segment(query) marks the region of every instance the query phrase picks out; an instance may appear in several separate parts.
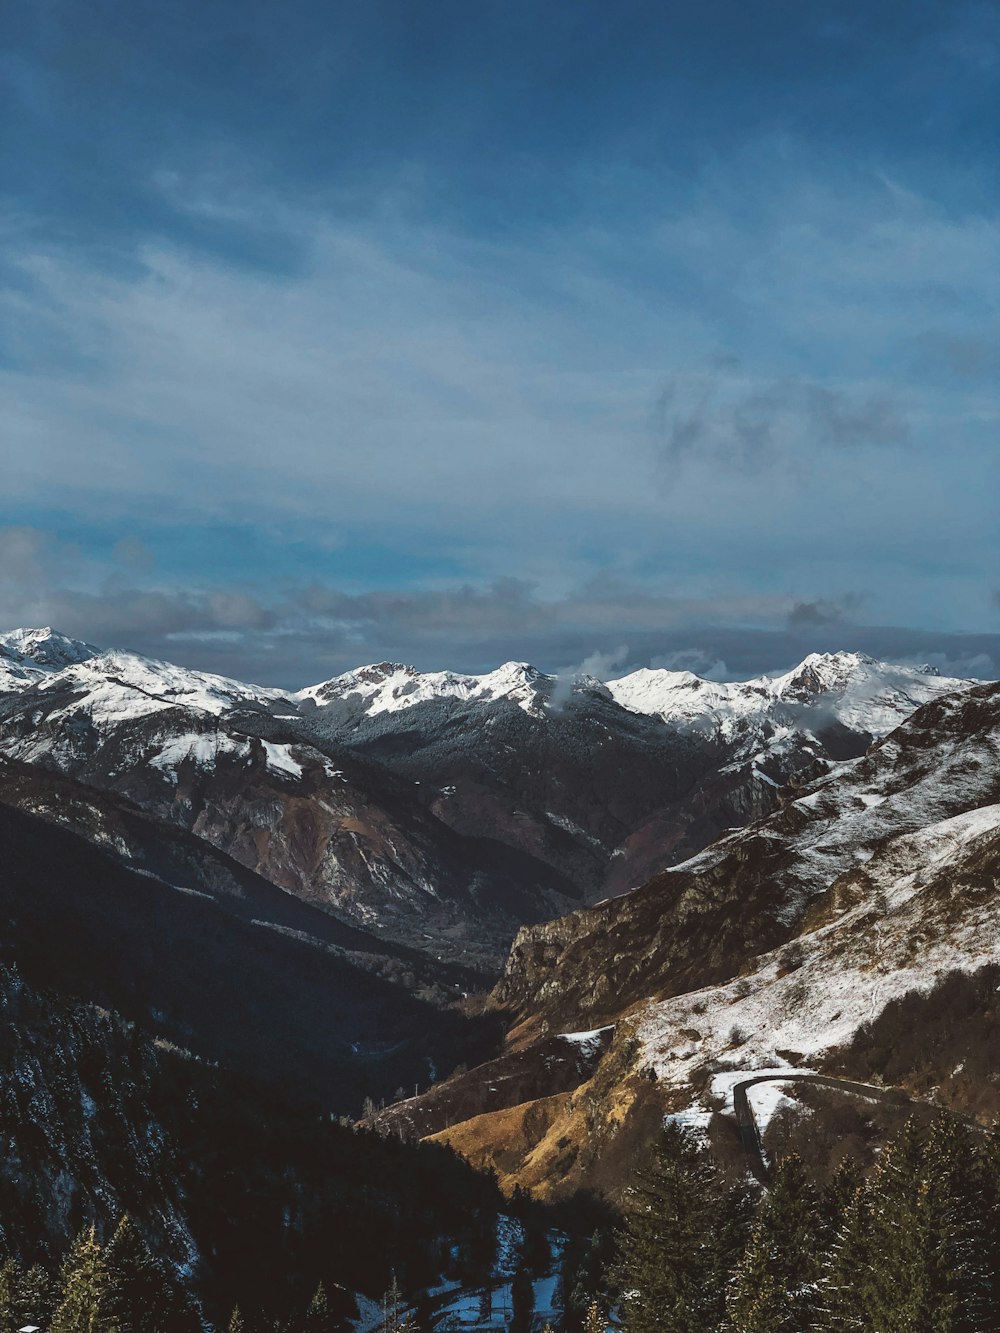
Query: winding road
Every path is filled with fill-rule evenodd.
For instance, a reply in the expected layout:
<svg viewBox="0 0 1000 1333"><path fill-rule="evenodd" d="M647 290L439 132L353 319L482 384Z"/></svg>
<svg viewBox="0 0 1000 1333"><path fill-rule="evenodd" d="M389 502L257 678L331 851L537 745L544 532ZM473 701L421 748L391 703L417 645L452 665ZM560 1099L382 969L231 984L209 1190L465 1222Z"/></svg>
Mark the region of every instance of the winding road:
<svg viewBox="0 0 1000 1333"><path fill-rule="evenodd" d="M733 1085L732 1091L734 1112L743 1148L752 1174L766 1188L770 1183L771 1173L764 1153L762 1140L748 1096L748 1090L756 1085L768 1082L784 1083L797 1082L809 1082L867 1099L899 1107L911 1107L947 1113L955 1116L983 1133L983 1127L970 1118L953 1111L911 1097L897 1089L875 1086L827 1075L789 1071L788 1073L775 1072L751 1077Z"/></svg>

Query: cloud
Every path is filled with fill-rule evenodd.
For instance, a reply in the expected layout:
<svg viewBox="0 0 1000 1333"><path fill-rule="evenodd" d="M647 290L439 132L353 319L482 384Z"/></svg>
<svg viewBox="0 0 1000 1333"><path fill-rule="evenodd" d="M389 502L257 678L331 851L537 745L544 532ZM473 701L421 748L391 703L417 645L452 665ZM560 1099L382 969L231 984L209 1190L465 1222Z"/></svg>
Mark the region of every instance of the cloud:
<svg viewBox="0 0 1000 1333"><path fill-rule="evenodd" d="M987 626L981 574L996 553L994 404L964 383L937 382L914 364L913 328L941 327L953 339L988 338L1000 289L996 219L987 213L937 208L913 188L813 159L791 141L730 152L683 191L616 158L579 167L579 189L560 215L505 234L442 222L394 181L392 200L250 188L255 172L174 169L159 179L157 235L139 229L120 247L70 246L30 216L7 219L0 324L11 333L0 368L0 432L6 442L3 516L58 525L72 514L82 568L58 580L42 571L17 600L18 618L73 619L90 636L166 650L179 634L240 670L240 650L295 676L302 664L407 654L429 664L541 655L551 668L627 642L635 661L700 646L737 672L751 655L693 633L702 624L795 633L845 632L855 608L832 620L840 589L867 587L866 617L956 628ZM225 567L206 533L239 529ZM40 558L23 537L13 565ZM651 449L649 412L661 388Z"/></svg>
<svg viewBox="0 0 1000 1333"><path fill-rule="evenodd" d="M921 369L942 370L971 382L994 382L1000 374L1000 347L993 336L979 334L952 334L935 330L915 339Z"/></svg>
<svg viewBox="0 0 1000 1333"><path fill-rule="evenodd" d="M862 599L856 594L847 594L839 599L820 598L809 601L796 601L788 614L787 623L790 629L806 629L818 626L841 623L856 611Z"/></svg>
<svg viewBox="0 0 1000 1333"><path fill-rule="evenodd" d="M559 708L566 704L572 694L574 685L581 680L595 679L602 681L608 678L615 669L620 667L628 658L628 646L623 644L610 651L597 650L585 656L578 665L561 669L556 673L557 679L550 698L551 707Z"/></svg>
<svg viewBox="0 0 1000 1333"><path fill-rule="evenodd" d="M5 596L16 599L27 591L44 589L71 573L83 578L96 567L78 544L59 537L45 529L28 524L0 525L0 600Z"/></svg>
<svg viewBox="0 0 1000 1333"><path fill-rule="evenodd" d="M649 663L650 667L674 671L688 671L705 679L721 681L734 678L725 662L715 654L698 647L691 647L659 655L653 658Z"/></svg>
<svg viewBox="0 0 1000 1333"><path fill-rule="evenodd" d="M890 660L930 662L947 674L995 677L1000 656L1000 634L962 635L850 623L851 600L734 593L682 597L661 586L640 585L606 573L552 594L527 581L510 578L434 588L403 587L356 591L329 583L204 588L170 585L150 570L144 582L106 579L104 568L82 559L74 546L31 527L0 527L0 626L49 624L102 646L123 648L246 679L296 688L372 660L405 660L425 669L487 670L508 659L528 660L570 682L577 673L601 677L643 664L685 669L713 679L740 678L787 669L811 651L856 648Z"/></svg>
<svg viewBox="0 0 1000 1333"><path fill-rule="evenodd" d="M836 452L907 443L911 429L899 407L883 395L845 390L797 378L748 385L733 362L704 371L671 376L658 398L654 415L654 434L664 465L672 469L692 458L750 473L809 461L818 450Z"/></svg>
<svg viewBox="0 0 1000 1333"><path fill-rule="evenodd" d="M126 535L115 543L113 550L114 557L125 570L140 574L147 574L152 570L155 562L153 555L148 546L137 537L133 535Z"/></svg>

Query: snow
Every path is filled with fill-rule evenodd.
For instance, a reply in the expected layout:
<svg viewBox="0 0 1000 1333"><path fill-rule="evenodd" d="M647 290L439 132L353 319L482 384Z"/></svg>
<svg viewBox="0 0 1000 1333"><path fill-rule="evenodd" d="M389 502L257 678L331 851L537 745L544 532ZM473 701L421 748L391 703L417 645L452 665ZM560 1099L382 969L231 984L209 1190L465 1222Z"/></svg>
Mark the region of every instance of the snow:
<svg viewBox="0 0 1000 1333"><path fill-rule="evenodd" d="M930 668L913 668L887 664L858 653L812 654L790 672L774 679L764 676L741 682L710 682L691 673L644 668L606 684L612 696L620 705L634 712L660 716L664 721L714 732L731 743L745 737L747 755L765 739L764 753L753 756L759 762L769 750L781 749L793 735L834 722L875 737L883 737L919 706L946 693L971 687L977 682L937 676ZM765 724L774 730L766 737ZM766 774L754 773L767 782Z"/></svg>
<svg viewBox="0 0 1000 1333"><path fill-rule="evenodd" d="M265 740L261 742L266 756L267 766L275 770L289 775L295 778L301 778L304 772L302 765L293 758L291 752L291 747L287 744L272 743Z"/></svg>
<svg viewBox="0 0 1000 1333"><path fill-rule="evenodd" d="M18 693L69 665L82 662L98 654L99 650L81 641L69 638L48 627L34 629L17 629L0 633L0 693Z"/></svg>
<svg viewBox="0 0 1000 1333"><path fill-rule="evenodd" d="M80 640L70 638L49 627L36 628L21 628L0 633L0 653L9 656L13 661L32 665L42 671L57 671L69 665L83 662L98 655L100 650Z"/></svg>
<svg viewBox="0 0 1000 1333"><path fill-rule="evenodd" d="M765 1078L786 1076L792 1074L809 1074L817 1072L809 1067L793 1066L786 1062L777 1061L774 1065L750 1069L742 1068L724 1071L713 1076L710 1084L711 1098L722 1103L719 1109L725 1113L733 1114L733 1093L736 1086L749 1078ZM776 1083L764 1083L748 1090L748 1098L762 1133L763 1129L757 1114L758 1105L766 1109L774 1106L777 1096L768 1090L781 1087Z"/></svg>
<svg viewBox="0 0 1000 1333"><path fill-rule="evenodd" d="M985 839L1000 840L1000 805L991 803L886 839L865 863L863 896L817 929L797 937L804 961L791 972L783 965L784 947L759 957L754 974L647 1006L638 1029L644 1048L642 1058L664 1082L687 1090L689 1105L699 1095L690 1082L710 1059L725 1065L711 1080L711 1095L731 1100L732 1084L757 1073L807 1072L826 1052L849 1041L861 1025L876 1019L890 1001L911 991L927 991L949 970L973 971L1000 958L1000 904L995 895L969 895L954 901L947 887ZM746 1038L736 1046L730 1038L737 1027ZM794 1066L778 1051L795 1054Z"/></svg>
<svg viewBox="0 0 1000 1333"><path fill-rule="evenodd" d="M527 663L508 662L489 674L465 675L448 671L420 673L414 667L396 663L380 663L362 667L301 691L293 697L298 701L310 699L322 706L339 699L360 698L367 716L401 711L423 702L448 698L466 702L479 702L509 699L531 714L537 712L539 705L539 686L550 680Z"/></svg>
<svg viewBox="0 0 1000 1333"><path fill-rule="evenodd" d="M601 1046L605 1035L613 1030L614 1024L587 1031L563 1033L557 1034L558 1038L580 1048L581 1054L588 1056L594 1054Z"/></svg>
<svg viewBox="0 0 1000 1333"><path fill-rule="evenodd" d="M206 716L218 716L239 705L271 706L286 699L280 691L249 685L223 677L195 671L125 652L115 651L101 654L39 678L34 684L41 699L51 692L72 693L71 701L49 714L50 720L83 716L99 731L176 708L188 709Z"/></svg>
<svg viewBox="0 0 1000 1333"><path fill-rule="evenodd" d="M488 1318L481 1318L482 1289L462 1292L451 1302L444 1306L435 1317L435 1324L466 1330L504 1330L509 1327L512 1310L511 1284L505 1282L495 1287L492 1293L491 1312ZM540 1321L556 1321L562 1314L557 1301L558 1273L536 1278L532 1283L534 1298L534 1317Z"/></svg>
<svg viewBox="0 0 1000 1333"><path fill-rule="evenodd" d="M185 762L193 762L198 768L209 769L215 766L220 754L229 753L245 756L250 752L249 744L225 734L213 731L204 733L185 732L171 738L148 760L151 766L164 772L176 781L178 768Z"/></svg>
<svg viewBox="0 0 1000 1333"><path fill-rule="evenodd" d="M506 1214L499 1214L497 1220L497 1246L494 1264L494 1274L498 1277L511 1277L516 1269L520 1252L525 1238L524 1227L517 1219Z"/></svg>
<svg viewBox="0 0 1000 1333"><path fill-rule="evenodd" d="M355 1293L360 1317L352 1321L356 1333L372 1333L383 1325L385 1318L383 1303L375 1301L360 1293Z"/></svg>
<svg viewBox="0 0 1000 1333"><path fill-rule="evenodd" d="M795 1084L785 1085L775 1082L769 1082L756 1085L746 1091L759 1135L765 1135L773 1119L787 1110L801 1116L803 1109L802 1103L787 1093L786 1088Z"/></svg>

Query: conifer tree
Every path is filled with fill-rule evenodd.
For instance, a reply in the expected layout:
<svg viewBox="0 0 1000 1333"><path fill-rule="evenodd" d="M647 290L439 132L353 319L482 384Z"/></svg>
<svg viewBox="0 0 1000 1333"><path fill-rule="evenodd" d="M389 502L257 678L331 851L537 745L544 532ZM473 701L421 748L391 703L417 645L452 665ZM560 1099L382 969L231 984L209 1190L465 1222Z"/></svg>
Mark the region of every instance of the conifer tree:
<svg viewBox="0 0 1000 1333"><path fill-rule="evenodd" d="M117 1333L110 1310L112 1287L106 1259L97 1240L95 1228L91 1226L82 1231L73 1243L61 1269L59 1301L50 1326L50 1333Z"/></svg>
<svg viewBox="0 0 1000 1333"><path fill-rule="evenodd" d="M942 1118L926 1139L911 1121L885 1150L878 1167L851 1204L832 1250L824 1280L825 1327L838 1330L873 1329L883 1333L970 1333L990 1326L983 1322L985 1276L981 1245L977 1245L975 1153L964 1132Z"/></svg>
<svg viewBox="0 0 1000 1333"><path fill-rule="evenodd" d="M25 1271L21 1272L16 1290L14 1306L14 1327L19 1328L27 1324L46 1325L51 1318L55 1301L55 1286L49 1272L41 1264L33 1264Z"/></svg>
<svg viewBox="0 0 1000 1333"><path fill-rule="evenodd" d="M180 1333L197 1325L193 1324L191 1310L185 1297L162 1263L155 1259L130 1218L124 1215L104 1253L110 1280L108 1308L116 1333Z"/></svg>
<svg viewBox="0 0 1000 1333"><path fill-rule="evenodd" d="M726 1304L726 1329L734 1333L799 1333L810 1326L816 1307L816 1297L825 1231L818 1193L809 1181L799 1157L791 1155L781 1163L771 1191L762 1203L743 1256L733 1276Z"/></svg>
<svg viewBox="0 0 1000 1333"><path fill-rule="evenodd" d="M912 1284L920 1279L914 1268L914 1247L917 1243L916 1186L923 1170L923 1144L915 1123L911 1120L884 1151L864 1190L848 1208L844 1225L833 1247L823 1283L827 1326L834 1329L874 1328L886 1333L917 1326L912 1323L912 1309L920 1304L920 1296Z"/></svg>
<svg viewBox="0 0 1000 1333"><path fill-rule="evenodd" d="M304 1327L307 1333L342 1333L352 1327L348 1315L348 1305L353 1306L356 1314L356 1306L352 1300L348 1301L347 1293L340 1289L334 1288L332 1297L328 1293L323 1283L320 1281L312 1297L306 1313Z"/></svg>
<svg viewBox="0 0 1000 1333"><path fill-rule="evenodd" d="M715 1172L691 1132L670 1122L657 1144L651 1165L640 1178L632 1193L625 1227L619 1239L622 1256L615 1275L622 1294L622 1325L626 1333L716 1333L720 1323L715 1235L720 1223L721 1193Z"/></svg>
<svg viewBox="0 0 1000 1333"><path fill-rule="evenodd" d="M526 1264L522 1263L515 1272L511 1288L512 1318L510 1325L510 1333L530 1333L534 1303L534 1294L531 1273Z"/></svg>
<svg viewBox="0 0 1000 1333"><path fill-rule="evenodd" d="M983 1265L986 1280L985 1295L987 1305L991 1310L1000 1311L1000 1122L993 1127L982 1148L980 1156L983 1194L981 1238ZM993 1321L1000 1327L1000 1315Z"/></svg>
<svg viewBox="0 0 1000 1333"><path fill-rule="evenodd" d="M587 1308L584 1318L583 1333L606 1333L607 1327L607 1321L596 1301L592 1301Z"/></svg>
<svg viewBox="0 0 1000 1333"><path fill-rule="evenodd" d="M245 1322L238 1306L235 1306L231 1314L227 1329L227 1333L245 1333Z"/></svg>
<svg viewBox="0 0 1000 1333"><path fill-rule="evenodd" d="M394 1272L390 1286L383 1296L383 1308L384 1328L387 1333L398 1333L402 1326L402 1317L400 1313L400 1307L402 1303L402 1294Z"/></svg>
<svg viewBox="0 0 1000 1333"><path fill-rule="evenodd" d="M848 1156L840 1164L833 1176L822 1192L822 1207L827 1224L832 1234L836 1233L842 1225L848 1209L856 1194L864 1185L864 1175L856 1159Z"/></svg>
<svg viewBox="0 0 1000 1333"><path fill-rule="evenodd" d="M949 1303L954 1296L956 1316L951 1326L962 1331L985 1327L990 1307L990 1280L986 1238L988 1201L984 1156L969 1127L955 1116L941 1114L933 1124L926 1142L924 1172L930 1208L927 1248L931 1257L928 1298L932 1307L942 1294Z"/></svg>
<svg viewBox="0 0 1000 1333"><path fill-rule="evenodd" d="M19 1326L16 1322L18 1315L18 1296L22 1279L22 1274L19 1266L14 1258L8 1258L0 1267L0 1324L5 1327L12 1328Z"/></svg>

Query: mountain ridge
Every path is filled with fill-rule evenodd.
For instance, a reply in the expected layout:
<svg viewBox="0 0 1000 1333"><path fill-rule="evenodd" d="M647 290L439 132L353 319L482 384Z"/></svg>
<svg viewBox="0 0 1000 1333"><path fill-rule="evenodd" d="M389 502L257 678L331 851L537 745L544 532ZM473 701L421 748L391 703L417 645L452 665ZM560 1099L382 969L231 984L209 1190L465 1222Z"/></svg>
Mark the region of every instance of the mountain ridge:
<svg viewBox="0 0 1000 1333"><path fill-rule="evenodd" d="M0 695L0 753L112 789L216 845L285 889L367 929L479 968L497 968L520 925L560 915L578 905L625 891L705 846L723 831L769 813L783 786L818 765L854 756L922 700L966 683L848 653L812 655L784 677L721 685L686 674L643 671L605 684L588 677L553 677L516 661L480 676L449 672L423 673L396 663L371 664L295 693L254 685L117 650L103 651L51 631L20 630L3 636L22 664ZM636 675L647 689L636 698Z"/></svg>

